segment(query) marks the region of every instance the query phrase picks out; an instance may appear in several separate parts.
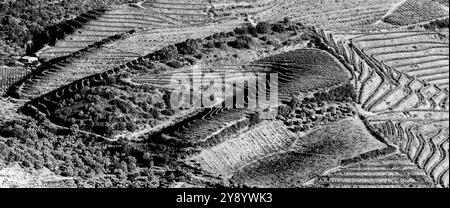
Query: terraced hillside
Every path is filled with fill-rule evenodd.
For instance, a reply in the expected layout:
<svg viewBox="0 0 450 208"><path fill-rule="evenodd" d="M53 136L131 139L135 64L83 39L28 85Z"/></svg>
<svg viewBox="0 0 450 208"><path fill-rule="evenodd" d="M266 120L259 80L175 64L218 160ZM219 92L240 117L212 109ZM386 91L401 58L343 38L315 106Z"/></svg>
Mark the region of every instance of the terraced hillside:
<svg viewBox="0 0 450 208"><path fill-rule="evenodd" d="M316 187L339 188L431 188L435 187L434 183L428 178L426 174L422 171L403 154L394 154L381 159L369 160L361 163L336 170L321 176L315 180L312 186Z"/></svg>
<svg viewBox="0 0 450 208"><path fill-rule="evenodd" d="M313 178L315 175L320 174L333 167L337 166L346 159L356 157L361 154L375 150L386 148L386 145L382 143L365 132L362 122L357 119L351 118L318 128L305 136L287 140L288 142L284 147L279 149L276 154L267 154L264 158L260 158L239 170L233 177L237 182L245 184L249 186L266 187L300 187ZM244 145L240 145L248 148L250 152L251 146Z"/></svg>
<svg viewBox="0 0 450 208"><path fill-rule="evenodd" d="M87 46L68 55L53 59L37 69L34 73L26 77L14 85L18 86L15 94L21 98L28 99L40 96L79 79L117 67L125 63L151 53L164 46L189 39L205 37L211 34L223 31L228 27L218 29L220 25L215 25L208 28L209 33L202 33L198 28L194 26L189 29L175 29L167 31L167 29L155 30L154 33L138 32L137 33L133 30L111 36ZM175 35L171 39L167 39L171 33ZM152 39L146 39L151 35ZM145 39L145 43L141 42ZM132 47L138 45L140 47ZM161 35L154 35L157 33Z"/></svg>
<svg viewBox="0 0 450 208"><path fill-rule="evenodd" d="M209 149L203 151L190 159L200 163L203 170L217 175L228 176L245 165L260 158L277 152L291 144L294 138L294 134L288 130L281 122L264 122L237 137L226 141Z"/></svg>
<svg viewBox="0 0 450 208"><path fill-rule="evenodd" d="M361 30L365 28L371 28L373 24L377 23L384 15L392 9L398 1L396 0L368 1L353 0L344 2L327 0L323 1L313 1L308 0L304 1L285 1L278 6L269 16L265 16L260 18L269 18L281 19L286 16L295 21L299 21L309 25L314 25L323 27L328 29L349 30L357 28ZM383 28L387 26L379 25L373 28Z"/></svg>
<svg viewBox="0 0 450 208"><path fill-rule="evenodd" d="M393 10L387 15L381 19L385 22L395 25L399 25L403 26L408 25L429 21L438 18L443 18L448 17L449 13L444 9L443 5L430 0L406 0L401 3L398 7Z"/></svg>
<svg viewBox="0 0 450 208"><path fill-rule="evenodd" d="M39 57L46 59L49 59L67 55L82 49L89 45L115 35L132 30L148 29L153 28L167 28L183 24L186 22L174 20L168 13L168 11L154 11L153 7L146 8L125 6L116 6L118 7L111 8L103 14L92 20L87 22L78 30L67 36L62 40L57 42L53 47L47 48L39 52ZM184 14L180 14L180 18L184 18ZM202 19L202 21L207 21L207 19ZM84 16L80 16L79 18L84 18Z"/></svg>
<svg viewBox="0 0 450 208"><path fill-rule="evenodd" d="M124 52L111 51L104 47L104 45L120 39L126 38L133 31L110 37L99 42L97 42L69 55L58 58L45 63L40 66L27 76L15 83L11 93L16 97L24 99L31 99L39 96L79 79L87 76L107 70L110 66L117 66L136 57L136 55L123 53Z"/></svg>
<svg viewBox="0 0 450 208"><path fill-rule="evenodd" d="M360 106L359 114L365 119L371 131L378 132L388 140L384 140L392 145L396 146L424 171L427 175L433 179L435 183L443 187L448 187L448 163L439 161L444 161L448 154L448 147L445 146L445 139L436 147L436 142L431 139L425 137L424 131L431 131L426 135L430 136L435 134L439 136L443 132L448 132L448 124L449 120L448 115L449 106L448 90L440 88L434 85L428 85L421 80L385 65L366 55L364 50L360 50L351 43L353 42L340 41L336 42L333 37L332 33L323 32L322 30L317 30L317 34L319 35L329 51L346 62L348 69L352 71L354 84L358 93L357 101ZM430 149L440 149L440 154L439 159L434 164L433 172L429 172L423 164L424 158L433 158L437 151L433 152ZM416 141L420 149L411 150L412 141ZM423 151L426 144L430 146L428 154ZM389 128L385 129L383 122L390 123ZM420 126L424 126L422 130L412 131ZM403 123L408 123L409 128L405 127Z"/></svg>
<svg viewBox="0 0 450 208"><path fill-rule="evenodd" d="M407 31L402 32L393 32L369 34L352 39L353 44L359 49L372 58L387 65L427 83L432 84L444 89L448 89L449 84L448 80L449 56L449 44L448 40L437 33Z"/></svg>
<svg viewBox="0 0 450 208"><path fill-rule="evenodd" d="M399 146L401 151L405 153L409 159L415 163L420 168L424 170L427 174L431 176L434 182L444 187L448 187L449 182L448 175L449 166L448 165L449 154L448 145L449 143L448 138L448 118L446 118L447 121L432 121L424 120L416 122L406 120L406 119L394 121L388 120L369 120L381 134L388 138Z"/></svg>
<svg viewBox="0 0 450 208"><path fill-rule="evenodd" d="M34 56L38 53L40 53L43 51L39 51L45 46L54 46L59 40L63 39L68 35L70 35L76 32L87 24L101 16L105 14L109 10L105 8L101 8L99 9L95 9L83 14L82 14L75 18L70 20L64 21L56 25L51 26L47 28L42 32L34 35L33 39L26 44L26 53L29 55Z"/></svg>
<svg viewBox="0 0 450 208"><path fill-rule="evenodd" d="M203 0L187 1L175 2L167 0L159 0L151 2L148 1L143 3L141 6L148 9L152 13L162 16L169 20L177 23L186 24L201 24L206 22L210 20L211 15L210 10L210 5L208 1Z"/></svg>
<svg viewBox="0 0 450 208"><path fill-rule="evenodd" d="M322 88L327 88L341 84L349 80L350 75L337 60L330 54L324 51L312 49L303 49L265 58L251 64L253 66L267 68L272 72L277 72L279 75L279 87L281 96L290 95L295 93L315 91Z"/></svg>
<svg viewBox="0 0 450 208"><path fill-rule="evenodd" d="M15 83L20 80L31 72L30 70L20 67L12 67L2 66L0 69L0 94L2 94L3 95L8 88Z"/></svg>
<svg viewBox="0 0 450 208"><path fill-rule="evenodd" d="M332 0L318 1L307 0L301 1L294 1L288 0L282 1L266 0L255 3L250 1L241 1L237 2L233 1L218 1L213 3L215 13L219 16L235 17L241 15L248 15L252 18L262 20L281 20L286 17L290 18L295 21L299 21L309 25L314 25L329 28L349 29L353 27L358 29L367 28L371 28L372 24L376 23L394 7L400 0L363 1L358 0L346 1L346 3L339 1L330 1ZM388 25L378 25L372 28L377 28L393 27Z"/></svg>

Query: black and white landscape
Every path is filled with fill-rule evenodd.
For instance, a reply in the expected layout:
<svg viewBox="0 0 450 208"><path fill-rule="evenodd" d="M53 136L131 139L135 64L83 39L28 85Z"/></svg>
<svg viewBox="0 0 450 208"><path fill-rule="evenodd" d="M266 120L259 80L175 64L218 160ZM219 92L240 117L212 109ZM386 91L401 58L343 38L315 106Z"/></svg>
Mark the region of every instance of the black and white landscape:
<svg viewBox="0 0 450 208"><path fill-rule="evenodd" d="M220 187L243 188L449 188L449 0L94 0L0 0L0 187L13 188L61 187L78 188L201 188Z"/></svg>

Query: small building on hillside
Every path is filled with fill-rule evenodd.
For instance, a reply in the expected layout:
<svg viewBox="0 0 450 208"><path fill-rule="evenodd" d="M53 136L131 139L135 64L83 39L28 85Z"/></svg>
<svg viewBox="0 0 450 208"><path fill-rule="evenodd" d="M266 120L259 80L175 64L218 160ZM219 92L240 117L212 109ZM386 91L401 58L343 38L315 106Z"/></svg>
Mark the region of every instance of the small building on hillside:
<svg viewBox="0 0 450 208"><path fill-rule="evenodd" d="M35 64L39 63L39 61L37 57L25 56L22 57L18 60L22 63L27 64Z"/></svg>

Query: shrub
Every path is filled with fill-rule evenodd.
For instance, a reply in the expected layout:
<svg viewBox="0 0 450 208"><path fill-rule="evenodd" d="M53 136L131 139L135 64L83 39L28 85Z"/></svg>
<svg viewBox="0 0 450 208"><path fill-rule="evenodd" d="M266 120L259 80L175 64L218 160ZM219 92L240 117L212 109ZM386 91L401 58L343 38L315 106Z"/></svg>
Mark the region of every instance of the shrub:
<svg viewBox="0 0 450 208"><path fill-rule="evenodd" d="M211 41L208 41L204 46L204 47L209 48L214 48L215 47L215 43Z"/></svg>
<svg viewBox="0 0 450 208"><path fill-rule="evenodd" d="M285 29L284 25L279 23L276 23L272 25L271 29L275 32L281 33L285 31Z"/></svg>
<svg viewBox="0 0 450 208"><path fill-rule="evenodd" d="M241 35L248 34L248 30L247 27L239 27L234 29L235 34Z"/></svg>
<svg viewBox="0 0 450 208"><path fill-rule="evenodd" d="M175 60L171 61L170 61L165 64L168 66L174 68L180 68L184 66L184 65L181 61Z"/></svg>
<svg viewBox="0 0 450 208"><path fill-rule="evenodd" d="M447 19L437 20L433 21L427 24L423 25L424 28L428 30L434 30L444 28L449 28L449 18L445 18Z"/></svg>
<svg viewBox="0 0 450 208"><path fill-rule="evenodd" d="M282 106L281 104L278 108L278 114L281 116L285 117L290 114L292 110L291 111L291 107L288 106L283 104Z"/></svg>
<svg viewBox="0 0 450 208"><path fill-rule="evenodd" d="M160 56L158 57L162 60L170 60L178 56L178 51L177 47L173 45L169 45L155 52L155 55Z"/></svg>
<svg viewBox="0 0 450 208"><path fill-rule="evenodd" d="M236 36L236 33L233 31L229 32L226 34L226 37L232 37Z"/></svg>
<svg viewBox="0 0 450 208"><path fill-rule="evenodd" d="M225 49L226 48L226 44L224 42L220 41L214 41L214 45L216 48Z"/></svg>
<svg viewBox="0 0 450 208"><path fill-rule="evenodd" d="M189 39L185 41L186 42L176 44L177 49L180 54L189 55L194 55L198 54L201 47L201 42L198 40Z"/></svg>
<svg viewBox="0 0 450 208"><path fill-rule="evenodd" d="M249 34L255 37L257 36L257 28L252 26L248 26L247 31L248 29L248 34Z"/></svg>
<svg viewBox="0 0 450 208"><path fill-rule="evenodd" d="M238 49L242 49L244 48L249 49L251 48L250 45L253 41L254 40L250 37L246 35L241 35L237 37L235 37L237 38L233 41L228 42L228 45L234 48Z"/></svg>
<svg viewBox="0 0 450 208"><path fill-rule="evenodd" d="M256 27L257 32L259 33L266 34L264 33L269 33L271 32L271 28L269 23L265 22L259 22Z"/></svg>

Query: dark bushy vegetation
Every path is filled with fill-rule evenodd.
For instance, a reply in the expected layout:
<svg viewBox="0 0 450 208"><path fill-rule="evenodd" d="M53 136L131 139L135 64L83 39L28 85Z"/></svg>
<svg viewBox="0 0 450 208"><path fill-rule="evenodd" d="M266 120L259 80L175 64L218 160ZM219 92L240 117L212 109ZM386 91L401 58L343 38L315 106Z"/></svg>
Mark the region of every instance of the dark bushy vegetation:
<svg viewBox="0 0 450 208"><path fill-rule="evenodd" d="M247 30L248 30L248 34L254 37L257 37L258 33L257 35L258 31L257 33L257 28L252 26L249 26Z"/></svg>
<svg viewBox="0 0 450 208"><path fill-rule="evenodd" d="M177 48L179 53L185 55L196 55L199 53L200 53L201 44L201 40L197 39L196 40L190 39L189 39L185 41L185 42L177 44L176 45Z"/></svg>
<svg viewBox="0 0 450 208"><path fill-rule="evenodd" d="M270 33L271 31L271 27L269 23L265 22L261 22L257 24L256 28L258 33L267 34L265 33Z"/></svg>
<svg viewBox="0 0 450 208"><path fill-rule="evenodd" d="M341 86L340 86L327 92L318 92L314 94L314 98L310 99L306 99L307 101L312 102L330 101L341 102L352 102L356 100L356 93L353 86L350 84L346 84Z"/></svg>
<svg viewBox="0 0 450 208"><path fill-rule="evenodd" d="M155 54L158 58L156 59L161 60L170 60L177 57L178 55L178 51L177 47L173 45L169 45L155 52Z"/></svg>
<svg viewBox="0 0 450 208"><path fill-rule="evenodd" d="M281 33L285 31L285 25L281 23L276 23L272 24L272 25L271 29L275 32Z"/></svg>
<svg viewBox="0 0 450 208"><path fill-rule="evenodd" d="M234 33L238 35L248 34L248 28L246 27L239 27L234 29Z"/></svg>
<svg viewBox="0 0 450 208"><path fill-rule="evenodd" d="M168 110L163 98L164 94L160 91L154 90L149 87L137 87L129 86L122 83L115 85L92 87L75 96L73 102L59 105L55 112L53 120L57 123L67 127L75 125L83 130L93 132L97 134L109 137L115 132L128 131L135 131L137 124L147 124L151 126L155 124L157 120L161 117L162 111Z"/></svg>
<svg viewBox="0 0 450 208"><path fill-rule="evenodd" d="M253 41L253 39L247 35L239 35L241 36L237 36L235 40L228 42L228 45L234 48L239 49L249 49L251 48L251 44Z"/></svg>
<svg viewBox="0 0 450 208"><path fill-rule="evenodd" d="M449 18L447 18L445 19L435 20L430 22L430 23L423 25L424 28L428 30L435 30L445 28L449 28Z"/></svg>
<svg viewBox="0 0 450 208"><path fill-rule="evenodd" d="M174 166L175 159L166 154L152 152L146 147L130 141L119 140L113 143L109 142L99 141L86 134L76 133L69 131L64 131L40 125L33 121L21 122L20 121L7 123L4 127L0 129L0 161L6 164L18 163L23 167L27 167L39 169L44 167L49 169L59 175L63 176L74 177L76 184L80 187L140 187L147 188L152 187L167 186L169 181L187 179L186 171L179 168L167 169ZM156 168L159 172L154 171L154 165L157 160L164 167ZM12 135L11 132L22 132L19 137ZM163 161L167 163L162 164Z"/></svg>
<svg viewBox="0 0 450 208"><path fill-rule="evenodd" d="M180 68L184 66L183 62L182 62L178 60L171 60L173 61L166 62L166 65L173 68Z"/></svg>

